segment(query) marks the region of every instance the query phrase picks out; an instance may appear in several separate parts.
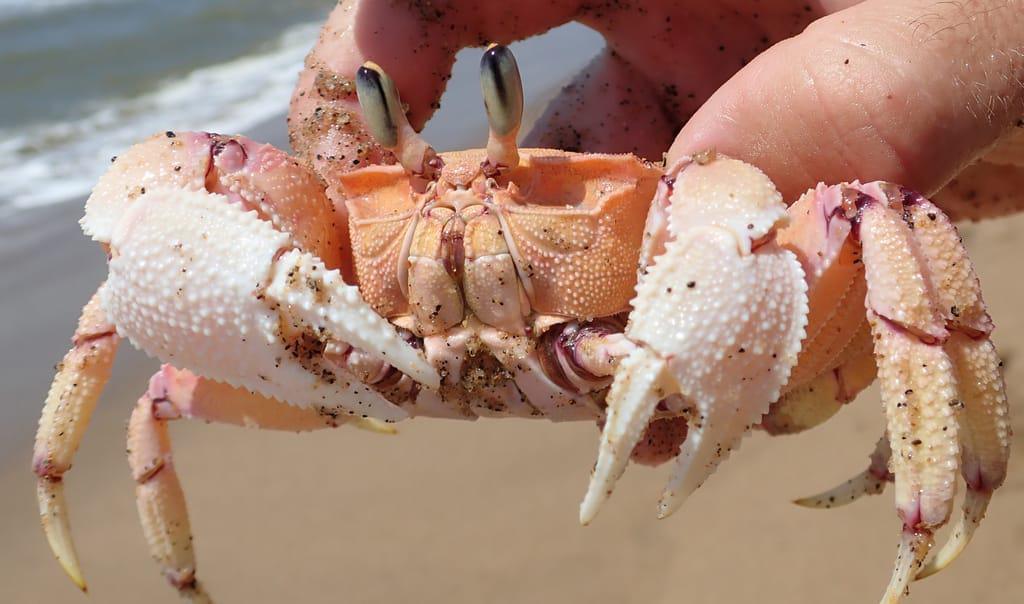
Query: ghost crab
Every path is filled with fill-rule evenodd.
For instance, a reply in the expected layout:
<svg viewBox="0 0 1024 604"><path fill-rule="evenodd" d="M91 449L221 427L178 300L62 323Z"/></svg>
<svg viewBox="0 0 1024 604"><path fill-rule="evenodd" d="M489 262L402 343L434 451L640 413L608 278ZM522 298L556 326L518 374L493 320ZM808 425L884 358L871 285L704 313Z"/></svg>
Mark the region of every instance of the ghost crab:
<svg viewBox="0 0 1024 604"><path fill-rule="evenodd" d="M779 434L806 429L826 419L879 375L888 427L865 473L801 504L819 507L842 504L894 481L903 530L897 563L883 601L896 602L910 581L943 569L964 548L1006 472L1009 431L1004 387L977 278L952 224L935 205L913 192L885 182L817 186L788 208L763 172L710 150L663 168L629 155L584 154L515 147L523 105L518 70L508 49L492 45L482 59L482 88L491 129L487 149L438 154L408 125L394 83L372 62L362 66L355 81L367 126L400 164L365 167L327 182L345 208L333 208L318 177L285 154L242 137L166 132L136 146L116 160L88 200L82 226L109 254L109 277L88 303L43 409L34 455L42 522L51 547L72 580L85 588L69 532L62 481L109 372L120 336L166 363L152 379L129 420L129 455L145 537L169 582L193 601L209 600L196 578L191 532L166 428L167 420L189 418L297 432L349 424L377 431L405 417L515 417L597 421L603 426L598 458L579 513L589 524L631 459L649 464L676 458L658 509L662 517L674 512L754 426ZM925 565L933 534L950 515L959 468L968 490L953 538Z"/></svg>

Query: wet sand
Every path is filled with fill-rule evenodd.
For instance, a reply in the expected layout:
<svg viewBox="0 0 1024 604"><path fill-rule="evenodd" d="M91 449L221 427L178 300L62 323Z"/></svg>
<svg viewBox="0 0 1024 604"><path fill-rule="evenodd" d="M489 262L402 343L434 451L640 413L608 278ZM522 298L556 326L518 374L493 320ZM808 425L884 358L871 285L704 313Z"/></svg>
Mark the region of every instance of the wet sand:
<svg viewBox="0 0 1024 604"><path fill-rule="evenodd" d="M823 489L861 470L883 425L877 393L871 389L824 427L803 435L773 439L756 433L673 518L658 521L654 509L666 470L632 467L592 527L579 527L576 514L596 452L598 433L593 425L520 420L464 422L421 420L400 425L398 436L382 436L345 428L303 436L183 422L172 426L177 467L188 498L199 561L199 575L218 602L578 602L874 602L881 595L889 575L899 528L888 493L837 510L802 510L788 501ZM102 254L76 228L81 206L67 205L36 212L20 226L2 227L3 286L0 291L1 399L4 420L0 428L0 603L178 602L149 558L138 523L124 449L124 429L131 407L157 364L123 345L113 380L103 398L66 486L79 553L91 589L88 601L65 577L50 555L38 524L29 455L37 416L55 364L66 349L79 309L104 273ZM1024 445L1018 435L1009 480L997 496L973 544L946 573L915 585L909 602L1010 602L1024 599ZM1024 289L1019 261L1024 217L964 227L965 240L979 269L993 316L1012 401L1024 392ZM1017 435L1024 434L1024 408L1015 404ZM280 142L280 129L255 134Z"/></svg>

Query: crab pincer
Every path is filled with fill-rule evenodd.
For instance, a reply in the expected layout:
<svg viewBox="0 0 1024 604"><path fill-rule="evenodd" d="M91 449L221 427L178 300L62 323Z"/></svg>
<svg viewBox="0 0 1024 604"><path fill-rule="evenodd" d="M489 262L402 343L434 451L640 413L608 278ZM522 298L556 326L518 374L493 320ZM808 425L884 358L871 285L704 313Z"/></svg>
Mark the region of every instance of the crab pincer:
<svg viewBox="0 0 1024 604"><path fill-rule="evenodd" d="M200 383L219 383L257 408L278 408L282 401L310 409L314 417L281 424L288 429L308 429L317 414L368 425L371 418L393 422L408 414L376 391L348 359L368 357L382 367L392 367L430 388L440 383L436 370L344 280L351 262L341 240L340 218L326 198L320 180L282 152L248 139L203 133L167 132L140 143L117 159L88 199L82 229L105 247L109 257L108 278L85 308L71 349L55 379L41 419L36 442L34 467L38 477L40 514L53 551L75 583L85 589L69 531L61 484L110 370L119 335L154 357L201 370ZM164 422L191 408L192 395L171 399L166 388L150 387L133 416L130 431L140 510L155 556L168 562L164 572L181 591L201 595L179 551L158 555L165 544L182 542L169 529L188 531L183 498L172 468ZM153 459L165 459L157 469L146 465Z"/></svg>
<svg viewBox="0 0 1024 604"><path fill-rule="evenodd" d="M799 352L806 319L806 286L797 257L774 242L774 230L787 221L786 209L776 188L761 171L734 159L711 157L681 160L663 179L648 219L646 266L640 278L626 334L637 347L619 366L608 399L609 414L601 441L597 465L581 508L581 522L588 523L611 491L660 401L675 393L692 405L690 431L675 461L672 474L659 505L659 517L670 515L712 472L777 399Z"/></svg>

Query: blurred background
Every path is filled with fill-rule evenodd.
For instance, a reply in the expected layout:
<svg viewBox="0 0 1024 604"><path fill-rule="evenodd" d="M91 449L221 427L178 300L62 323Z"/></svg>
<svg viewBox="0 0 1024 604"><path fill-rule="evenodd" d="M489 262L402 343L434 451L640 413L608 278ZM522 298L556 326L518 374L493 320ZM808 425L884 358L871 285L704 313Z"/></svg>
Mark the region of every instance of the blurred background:
<svg viewBox="0 0 1024 604"><path fill-rule="evenodd" d="M519 420L459 422L420 420L400 425L398 436L381 436L349 429L298 435L178 422L172 425L176 462L189 502L201 578L218 602L786 602L874 602L889 577L899 527L888 494L832 511L799 509L788 501L833 485L861 470L883 425L878 395L871 389L824 427L803 435L772 439L756 433L674 517L658 522L654 512L665 470L632 467L594 525L578 527L577 510L597 449L595 426ZM333 2L253 0L0 0L0 603L178 601L149 558L138 524L124 450L124 422L157 363L123 345L112 379L66 483L73 527L91 594L80 595L50 555L38 523L30 461L35 425L56 362L66 351L80 308L105 275L104 254L77 229L83 200L111 157L152 132L179 129L237 132L287 148L284 116L297 72ZM1017 445L1008 479L971 547L945 574L913 586L912 602L1012 602L1024 600L1024 460ZM963 227L994 318L1012 404L1024 390L1024 313L1019 264L1024 217ZM528 92L528 121L603 44L599 35L572 24L514 46ZM480 50L462 52L440 109L424 135L441 150L484 145L487 130L475 72ZM1017 407L1016 433L1024 435L1024 409Z"/></svg>

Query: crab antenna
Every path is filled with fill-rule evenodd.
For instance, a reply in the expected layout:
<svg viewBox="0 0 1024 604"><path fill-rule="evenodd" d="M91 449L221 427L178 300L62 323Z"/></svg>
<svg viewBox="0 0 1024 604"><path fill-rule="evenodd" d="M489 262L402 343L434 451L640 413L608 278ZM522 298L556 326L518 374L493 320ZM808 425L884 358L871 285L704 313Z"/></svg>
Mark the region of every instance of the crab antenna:
<svg viewBox="0 0 1024 604"><path fill-rule="evenodd" d="M481 62L481 88L490 127L490 132L487 147L488 163L492 166L515 167L519 162L519 156L516 144L516 138L521 124L523 112L523 88L518 66L512 53L508 47L492 43L484 53Z"/></svg>
<svg viewBox="0 0 1024 604"><path fill-rule="evenodd" d="M396 87L393 81L380 66L368 60L357 70L356 89L365 124L371 134L378 143L395 154L402 165L409 173L430 178L436 170L438 159L435 150L413 129L406 116Z"/></svg>

